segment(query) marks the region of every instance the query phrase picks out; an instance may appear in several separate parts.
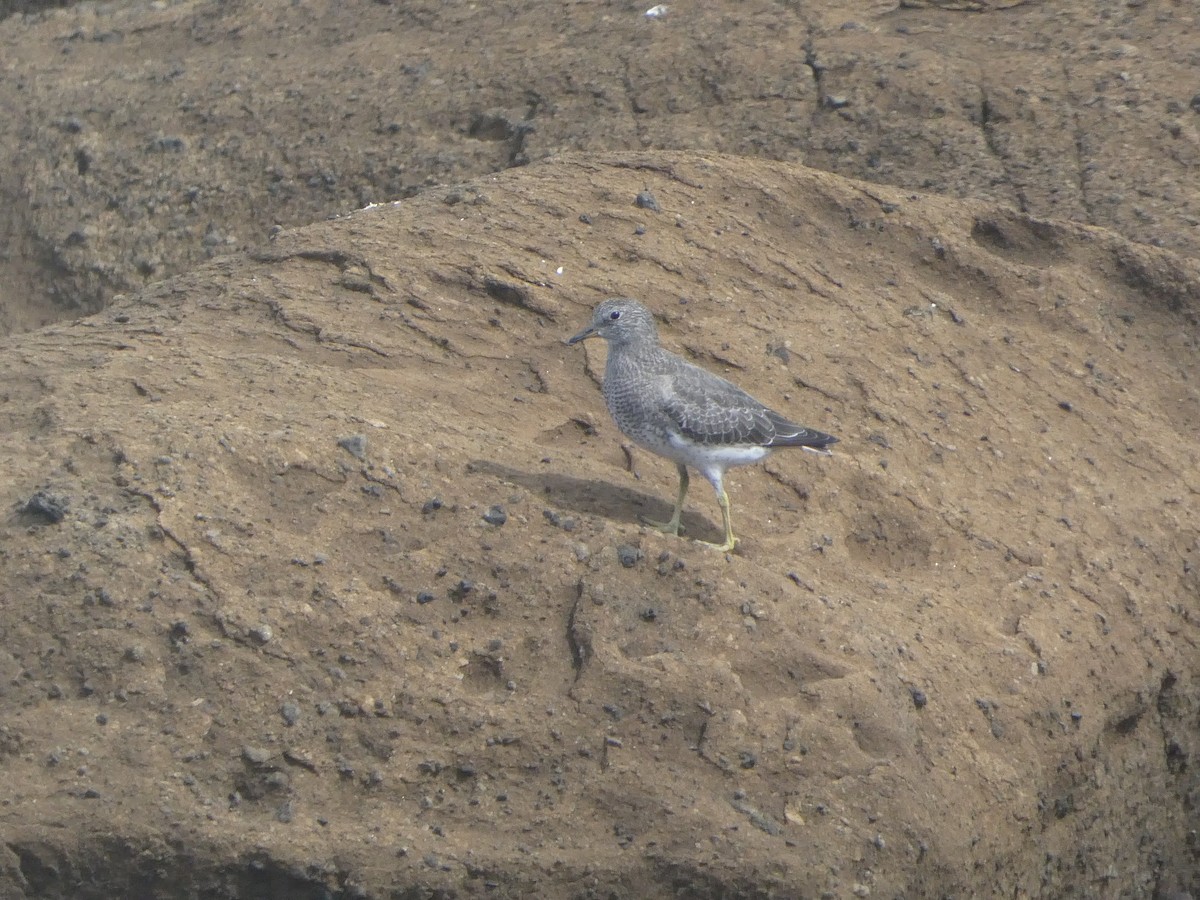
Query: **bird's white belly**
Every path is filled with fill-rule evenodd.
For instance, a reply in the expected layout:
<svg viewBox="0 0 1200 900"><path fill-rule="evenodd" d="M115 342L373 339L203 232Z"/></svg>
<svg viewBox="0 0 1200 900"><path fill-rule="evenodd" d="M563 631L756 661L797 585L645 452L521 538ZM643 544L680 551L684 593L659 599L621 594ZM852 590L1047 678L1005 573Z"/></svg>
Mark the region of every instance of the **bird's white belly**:
<svg viewBox="0 0 1200 900"><path fill-rule="evenodd" d="M724 446L700 445L677 434L670 434L663 448L654 448L669 458L700 471L705 471L713 467L723 470L731 466L747 465L759 462L772 453L770 448L754 445L728 445Z"/></svg>

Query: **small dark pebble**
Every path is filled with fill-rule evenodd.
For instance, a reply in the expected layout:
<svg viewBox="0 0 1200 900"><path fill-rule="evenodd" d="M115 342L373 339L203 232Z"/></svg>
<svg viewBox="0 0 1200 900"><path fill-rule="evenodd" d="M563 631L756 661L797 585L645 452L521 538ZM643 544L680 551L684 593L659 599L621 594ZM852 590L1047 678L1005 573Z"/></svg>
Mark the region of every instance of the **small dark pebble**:
<svg viewBox="0 0 1200 900"><path fill-rule="evenodd" d="M418 603L423 605L435 601L435 595L427 591L423 591L417 594L416 599Z"/></svg>
<svg viewBox="0 0 1200 900"><path fill-rule="evenodd" d="M568 532L574 531L577 526L577 520L572 517L564 517L556 511L551 509L544 509L543 515L549 523Z"/></svg>
<svg viewBox="0 0 1200 900"><path fill-rule="evenodd" d="M591 225L592 221L591 217L585 213L581 213L578 218L580 222L586 225Z"/></svg>
<svg viewBox="0 0 1200 900"><path fill-rule="evenodd" d="M640 548L630 545L622 545L617 548L617 553L618 559L621 565L626 568L632 568L642 558L643 554Z"/></svg>
<svg viewBox="0 0 1200 900"><path fill-rule="evenodd" d="M438 497L433 497L425 502L422 508L422 512L427 515L439 510L444 506L442 499Z"/></svg>
<svg viewBox="0 0 1200 900"><path fill-rule="evenodd" d="M186 142L183 138L176 136L164 136L158 137L151 141L149 149L165 152L183 152L186 148ZM95 38L97 40L102 40L102 35L98 34Z"/></svg>
<svg viewBox="0 0 1200 900"><path fill-rule="evenodd" d="M913 687L910 691L914 706L918 709L924 708L928 702L926 694L921 690Z"/></svg>
<svg viewBox="0 0 1200 900"><path fill-rule="evenodd" d="M292 701L288 701L283 703L280 709L280 713L286 725L290 727L295 725L299 720L301 716L301 710L298 704Z"/></svg>
<svg viewBox="0 0 1200 900"><path fill-rule="evenodd" d="M483 515L483 520L489 524L496 526L501 526L506 523L508 516L502 506L498 505L492 505Z"/></svg>
<svg viewBox="0 0 1200 900"><path fill-rule="evenodd" d="M755 767L757 763L757 758L755 754L747 751L743 751L739 755L741 767L744 769L750 769Z"/></svg>
<svg viewBox="0 0 1200 900"><path fill-rule="evenodd" d="M1059 408L1067 412L1071 412L1073 409L1073 405L1068 401L1060 401L1058 404Z"/></svg>
<svg viewBox="0 0 1200 900"><path fill-rule="evenodd" d="M646 228L640 224L635 227L634 231L635 235L641 236L646 234Z"/></svg>
<svg viewBox="0 0 1200 900"><path fill-rule="evenodd" d="M1195 94L1191 99L1189 104L1191 109L1196 113L1200 114L1200 94Z"/></svg>
<svg viewBox="0 0 1200 900"><path fill-rule="evenodd" d="M45 524L58 524L65 518L68 508L68 501L64 498L53 495L45 491L36 491L24 504L21 510L26 518Z"/></svg>
<svg viewBox="0 0 1200 900"><path fill-rule="evenodd" d="M265 765L270 759L272 754L269 749L247 745L242 748L242 758L253 765Z"/></svg>
<svg viewBox="0 0 1200 900"><path fill-rule="evenodd" d="M109 720L107 714L101 713L96 715L95 720L99 725L103 726L107 724Z"/></svg>
<svg viewBox="0 0 1200 900"><path fill-rule="evenodd" d="M367 439L365 435L359 434L354 434L342 437L338 439L338 445L345 450L358 459L366 459Z"/></svg>
<svg viewBox="0 0 1200 900"><path fill-rule="evenodd" d="M637 194L634 202L636 207L646 209L655 212L661 212L660 206L652 193L648 191L642 191Z"/></svg>
<svg viewBox="0 0 1200 900"><path fill-rule="evenodd" d="M460 599L464 597L475 588L475 584L471 581L467 579L461 579L456 586L452 589L451 593L455 598Z"/></svg>
<svg viewBox="0 0 1200 900"><path fill-rule="evenodd" d="M651 622L656 621L658 614L654 607L648 607L641 612L641 617L644 621Z"/></svg>

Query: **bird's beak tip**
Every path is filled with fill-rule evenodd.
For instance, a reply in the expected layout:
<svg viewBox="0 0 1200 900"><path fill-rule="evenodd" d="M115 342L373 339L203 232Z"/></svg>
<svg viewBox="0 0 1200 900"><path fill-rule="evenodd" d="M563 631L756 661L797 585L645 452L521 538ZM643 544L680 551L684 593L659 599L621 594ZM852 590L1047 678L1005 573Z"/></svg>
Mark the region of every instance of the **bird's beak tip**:
<svg viewBox="0 0 1200 900"><path fill-rule="evenodd" d="M568 345L572 345L582 341L593 335L595 333L591 326L564 341Z"/></svg>

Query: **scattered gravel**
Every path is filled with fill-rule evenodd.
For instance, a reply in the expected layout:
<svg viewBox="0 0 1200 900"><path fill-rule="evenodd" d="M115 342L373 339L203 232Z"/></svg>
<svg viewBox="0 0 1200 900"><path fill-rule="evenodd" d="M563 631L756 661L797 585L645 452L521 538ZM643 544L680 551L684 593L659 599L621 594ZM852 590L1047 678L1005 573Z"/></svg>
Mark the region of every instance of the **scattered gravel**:
<svg viewBox="0 0 1200 900"><path fill-rule="evenodd" d="M634 204L636 207L649 210L653 212L661 212L660 206L654 195L649 191L644 190L638 193L635 198Z"/></svg>
<svg viewBox="0 0 1200 900"><path fill-rule="evenodd" d="M247 762L257 766L262 766L269 762L272 756L271 751L265 748L248 745L242 747L242 758Z"/></svg>
<svg viewBox="0 0 1200 900"><path fill-rule="evenodd" d="M26 521L30 524L57 524L64 520L69 508L68 499L39 489L21 506L21 512Z"/></svg>
<svg viewBox="0 0 1200 900"><path fill-rule="evenodd" d="M280 708L280 713L286 725L290 727L295 726L301 717L301 709L299 705L292 701L285 701Z"/></svg>
<svg viewBox="0 0 1200 900"><path fill-rule="evenodd" d="M626 568L633 568L644 555L640 548L632 545L620 545L617 549L617 553L618 559L621 565Z"/></svg>
<svg viewBox="0 0 1200 900"><path fill-rule="evenodd" d="M360 460L365 460L367 449L367 439L365 435L361 434L353 434L342 437L338 439L338 445L355 457Z"/></svg>

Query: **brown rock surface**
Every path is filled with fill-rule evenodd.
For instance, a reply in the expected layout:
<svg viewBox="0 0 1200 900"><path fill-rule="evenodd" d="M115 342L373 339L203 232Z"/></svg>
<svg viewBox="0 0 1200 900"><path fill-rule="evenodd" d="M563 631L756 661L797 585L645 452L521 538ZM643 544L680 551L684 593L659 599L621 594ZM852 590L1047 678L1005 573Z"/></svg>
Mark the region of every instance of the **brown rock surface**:
<svg viewBox="0 0 1200 900"><path fill-rule="evenodd" d="M465 892L559 896L911 894L1148 895L1167 878L1195 885L1197 517L1196 266L1097 229L1035 221L993 205L911 195L785 164L659 153L563 159L281 235L265 253L209 263L91 318L11 340L3 357L4 409L5 766L14 789L5 811L12 885L41 897L82 881L252 896L258 891ZM745 548L731 558L638 527L639 513L664 514L674 487L670 465L638 454L641 481L629 474L592 379L600 358L562 345L599 296L639 294L661 313L667 342L845 441L831 460L787 454L731 479ZM715 504L699 490L684 520L692 535L716 537ZM641 550L632 568L618 563L618 546ZM648 187L662 212L632 205ZM508 513L500 527L482 519L494 504Z"/></svg>
<svg viewBox="0 0 1200 900"><path fill-rule="evenodd" d="M134 290L221 252L260 245L275 224L291 227L568 150L692 149L795 161L844 175L956 196L998 200L1029 213L1115 228L1133 239L1196 254L1200 244L1200 86L1194 77L1200 46L1197 10L1189 2L1109 0L1016 4L1003 0L910 8L890 0L671 3L661 20L643 16L647 3L407 0L403 3L271 0L259 3L87 3L0 22L0 238L0 331L20 330L101 307L114 293Z"/></svg>
<svg viewBox="0 0 1200 900"><path fill-rule="evenodd" d="M77 6L0 22L0 129L3 328L15 332L148 284L93 317L6 339L0 359L0 585L0 772L0 897L1187 896L1200 894L1200 574L1197 203L1188 55L1200 48L1185 4L978 4L979 12L884 3L673 5L659 22L629 4L190 4ZM665 343L841 441L832 460L787 453L729 478L742 547L727 557L638 526L670 509L673 467L639 452L632 475L596 388L604 348L562 346L600 297L637 295L659 313ZM691 536L717 538L720 515L700 483L683 518ZM487 172L571 148L587 149L494 176ZM300 225L339 211L343 217L264 238L273 223ZM660 212L633 205L648 189Z"/></svg>

